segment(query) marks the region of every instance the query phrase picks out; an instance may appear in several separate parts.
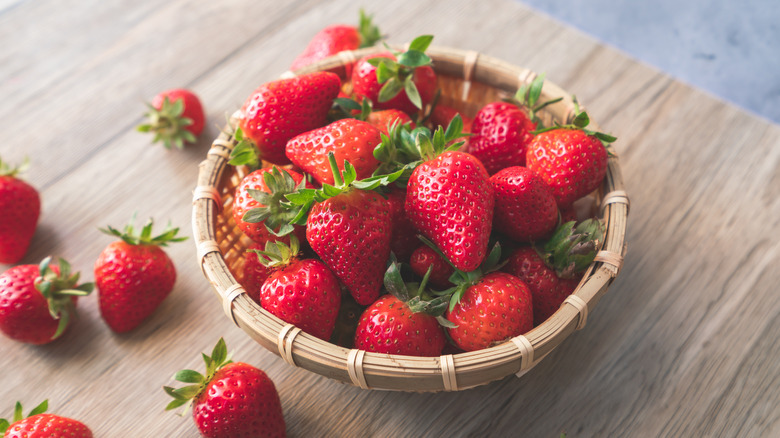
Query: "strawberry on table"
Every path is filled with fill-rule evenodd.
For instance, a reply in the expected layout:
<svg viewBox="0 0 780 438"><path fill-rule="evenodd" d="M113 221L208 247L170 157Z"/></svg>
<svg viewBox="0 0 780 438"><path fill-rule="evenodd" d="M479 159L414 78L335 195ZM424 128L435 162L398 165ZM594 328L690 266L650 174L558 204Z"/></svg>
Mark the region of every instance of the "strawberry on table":
<svg viewBox="0 0 780 438"><path fill-rule="evenodd" d="M0 331L10 338L21 342L40 345L48 343L56 339L65 331L74 315L78 296L88 295L93 289L92 283L78 284L80 273L71 273L71 265L63 259L59 259L57 265L52 265L52 257L47 257L38 265L19 265L8 270L0 275Z"/></svg>
<svg viewBox="0 0 780 438"><path fill-rule="evenodd" d="M258 158L276 164L288 164L289 160L285 154L285 146L290 139L300 134L326 125L328 113L340 90L341 80L336 74L328 72L315 72L301 76L269 82L258 87L243 104L240 118L235 136L238 143L231 154L231 164L246 164L252 162L257 166Z"/></svg>
<svg viewBox="0 0 780 438"><path fill-rule="evenodd" d="M192 414L197 427L202 435L209 438L235 437L239 438L277 438L286 436L286 429L280 400L274 384L265 372L248 364L229 360L226 345L221 337L210 355L202 354L207 368L205 375L193 370L181 370L175 374L174 379L180 382L192 384L178 388L163 386L164 391L175 399L166 406L166 410L192 405Z"/></svg>
<svg viewBox="0 0 780 438"><path fill-rule="evenodd" d="M0 263L11 264L19 262L27 251L31 240L35 232L39 217L41 204L39 195L36 189L16 176L25 170L28 164L26 160L20 167L12 167L0 159L0 211L3 217L0 221Z"/></svg>
<svg viewBox="0 0 780 438"><path fill-rule="evenodd" d="M380 353L416 356L440 356L446 342L443 331L434 315L441 315L446 308L446 300L438 300L438 305L423 301L425 286L425 280L415 290L409 291L409 285L404 283L400 273L400 266L394 261L385 274L385 286L392 294L382 296L364 311L360 318L355 335L354 348Z"/></svg>
<svg viewBox="0 0 780 438"><path fill-rule="evenodd" d="M118 333L126 332L135 328L156 309L172 290L176 279L176 271L172 261L162 248L170 242L186 241L186 237L176 237L180 229L169 226L160 234L152 237L153 220L149 219L139 234L135 234L132 222L122 231L109 227L100 231L121 239L108 245L100 254L94 265L94 274L99 296L99 305L102 317L112 330Z"/></svg>
<svg viewBox="0 0 780 438"><path fill-rule="evenodd" d="M192 91L185 89L172 89L157 94L149 105L149 111L145 114L149 121L137 127L139 132L150 132L154 134L153 143L162 142L165 147L170 149L173 144L179 149L183 148L185 143L195 143L204 127L205 117L200 100Z"/></svg>
<svg viewBox="0 0 780 438"><path fill-rule="evenodd" d="M92 438L93 434L87 426L79 421L57 415L45 413L48 408L48 399L33 409L26 418L24 417L21 403L17 402L14 411L13 424L5 419L0 419L0 434L3 434L3 438L52 438L56 437L69 438Z"/></svg>
<svg viewBox="0 0 780 438"><path fill-rule="evenodd" d="M424 53L432 41L433 37L429 35L424 35L414 39L406 52L396 54L389 52L385 52L367 56L358 60L352 73L353 93L360 99L365 98L370 99L376 109L398 109L410 115L417 113L434 98L438 86L436 74L431 66L433 60Z"/></svg>
<svg viewBox="0 0 780 438"><path fill-rule="evenodd" d="M527 166L541 176L553 190L559 208L564 209L570 206L577 200L585 196L599 187L606 173L608 157L607 144L616 140L616 138L606 134L585 129L589 123L589 116L583 111L579 111L572 124L539 130L528 147L526 156Z"/></svg>
<svg viewBox="0 0 780 438"><path fill-rule="evenodd" d="M315 35L301 54L292 63L291 69L296 70L318 61L345 51L372 46L381 39L381 33L377 26L373 24L372 17L366 15L361 9L360 14L359 26L338 24L325 27Z"/></svg>
<svg viewBox="0 0 780 438"><path fill-rule="evenodd" d="M334 179L328 159L328 153L333 152L338 163L349 161L355 168L358 180L370 177L380 164L373 154L374 149L381 141L380 131L369 123L350 118L335 121L326 126L299 135L291 139L286 146L286 153L291 162L309 174L320 183L334 184Z"/></svg>
<svg viewBox="0 0 780 438"><path fill-rule="evenodd" d="M284 321L295 325L304 331L323 340L328 341L333 333L341 300L341 289L338 279L323 262L315 259L299 259L299 242L293 234L289 246L281 242L266 243L265 250L257 252L260 262L270 270L270 274L263 284L260 291L260 301L261 306Z"/></svg>
<svg viewBox="0 0 780 438"><path fill-rule="evenodd" d="M557 205L552 190L541 177L528 168L517 166L505 168L492 176L490 181L495 193L495 206L493 222L494 228L518 242L533 241L548 237L558 224L559 216Z"/></svg>

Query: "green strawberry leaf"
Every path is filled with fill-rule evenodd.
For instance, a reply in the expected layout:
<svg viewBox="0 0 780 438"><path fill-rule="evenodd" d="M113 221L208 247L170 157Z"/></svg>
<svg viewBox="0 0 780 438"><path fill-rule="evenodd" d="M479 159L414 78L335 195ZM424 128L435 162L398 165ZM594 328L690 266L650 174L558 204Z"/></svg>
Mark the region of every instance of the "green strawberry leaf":
<svg viewBox="0 0 780 438"><path fill-rule="evenodd" d="M205 377L200 373L193 370L185 369L179 371L175 374L173 378L178 381L185 383L205 383Z"/></svg>
<svg viewBox="0 0 780 438"><path fill-rule="evenodd" d="M412 297L408 290L408 289L402 278L400 270L400 264L394 261L390 263L390 264L384 275L384 285L388 292L400 300L405 302L409 301Z"/></svg>
<svg viewBox="0 0 780 438"><path fill-rule="evenodd" d="M382 37L379 29L372 21L373 16L365 14L361 8L360 13L360 17L358 29L361 37L361 42L359 48L371 47L377 43Z"/></svg>
<svg viewBox="0 0 780 438"><path fill-rule="evenodd" d="M408 76L404 81L404 90L406 94L409 99L418 109L422 109L422 102L421 97L417 88L413 80L412 76Z"/></svg>
<svg viewBox="0 0 780 438"><path fill-rule="evenodd" d="M379 62L377 66L376 75L378 84L384 83L390 79L397 76L398 72L397 68L394 68L395 64L391 64L391 62ZM377 59L387 59L385 58L374 58ZM391 61L390 59L386 61Z"/></svg>
<svg viewBox="0 0 780 438"><path fill-rule="evenodd" d="M411 49L403 53L398 56L398 64L411 68L414 68L422 66L429 65L432 63L432 59L422 51L420 51L413 49Z"/></svg>
<svg viewBox="0 0 780 438"><path fill-rule="evenodd" d="M409 45L409 50L412 50L422 52L426 51L430 45L434 37L433 35L422 35L415 38Z"/></svg>
<svg viewBox="0 0 780 438"><path fill-rule="evenodd" d="M403 88L403 85L400 80L396 77L392 77L384 83L383 87L380 90L378 96L378 102L386 102L398 95Z"/></svg>
<svg viewBox="0 0 780 438"><path fill-rule="evenodd" d="M28 415L28 417L30 417L44 413L48 410L48 400L44 400L44 401L34 408L32 409Z"/></svg>

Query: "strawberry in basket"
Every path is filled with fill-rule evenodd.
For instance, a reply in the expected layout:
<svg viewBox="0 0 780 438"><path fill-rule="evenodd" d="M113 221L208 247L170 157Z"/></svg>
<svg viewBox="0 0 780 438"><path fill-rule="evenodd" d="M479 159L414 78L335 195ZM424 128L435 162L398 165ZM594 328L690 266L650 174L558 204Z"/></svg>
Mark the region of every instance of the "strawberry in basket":
<svg viewBox="0 0 780 438"><path fill-rule="evenodd" d="M0 226L0 263L14 264L20 261L26 252L36 229L39 217L41 202L37 190L16 176L26 169L28 164L26 160L21 166L13 168L0 159L0 210L3 216Z"/></svg>
<svg viewBox="0 0 780 438"><path fill-rule="evenodd" d="M543 179L532 170L519 166L515 166L502 169L491 177L490 181L495 193L494 228L517 242L526 242L539 240L549 236L558 224L559 214L556 202L552 190Z"/></svg>
<svg viewBox="0 0 780 438"><path fill-rule="evenodd" d="M296 70L318 61L337 54L340 52L373 46L381 39L381 33L377 26L373 24L372 17L365 14L363 10L360 10L359 26L338 24L327 26L315 35L301 54L292 63L291 69Z"/></svg>

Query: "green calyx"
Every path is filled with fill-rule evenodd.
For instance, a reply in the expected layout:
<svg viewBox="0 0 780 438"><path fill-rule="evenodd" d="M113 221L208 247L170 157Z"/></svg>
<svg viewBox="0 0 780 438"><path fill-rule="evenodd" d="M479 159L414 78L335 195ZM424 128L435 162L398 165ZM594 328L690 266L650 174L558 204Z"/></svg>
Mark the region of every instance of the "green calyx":
<svg viewBox="0 0 780 438"><path fill-rule="evenodd" d="M9 163L5 162L0 159L0 176L16 177L18 174L23 173L27 171L29 167L29 160L26 156L21 165L13 167Z"/></svg>
<svg viewBox="0 0 780 438"><path fill-rule="evenodd" d="M185 111L183 98L172 102L166 96L159 110L150 104L147 104L149 111L144 115L148 118L148 122L140 125L136 128L140 132L151 132L155 134L152 143L162 142L166 149L170 149L173 144L179 149L183 149L185 142L190 143L195 143L198 139L186 128L194 123L192 119L187 117L183 117L184 109Z"/></svg>
<svg viewBox="0 0 780 438"><path fill-rule="evenodd" d="M576 278L577 274L585 270L593 261L603 242L604 234L604 226L599 219L589 219L577 224L573 221L565 223L558 227L550 239L543 244L538 252L545 263L553 269L560 278Z"/></svg>
<svg viewBox="0 0 780 438"><path fill-rule="evenodd" d="M59 273L52 268L52 257L46 257L39 265L39 275L34 282L35 287L47 301L50 315L55 319L59 321L58 326L51 340L61 336L75 313L75 305L70 297L77 296L85 296L90 294L94 288L94 283L78 284L80 273L71 273L71 265L64 259L58 258Z"/></svg>
<svg viewBox="0 0 780 438"><path fill-rule="evenodd" d="M251 189L247 190L251 197L263 206L252 208L244 214L242 220L249 223L258 223L263 222L267 230L278 237L291 233L294 229L292 222L299 212L295 209L290 209L287 203L286 195L295 193L305 188L306 182L304 178L298 184L289 173L274 166L270 172L264 172L262 176L265 184L269 191Z"/></svg>
<svg viewBox="0 0 780 438"><path fill-rule="evenodd" d="M186 240L186 236L176 237L179 231L178 227L172 227L170 221L163 232L156 236L152 236L153 219L149 218L143 227L140 234L136 234L133 224L135 221L135 214L130 222L120 231L110 226L106 228L100 228L100 231L106 234L118 237L125 242L132 245L154 245L164 247L170 242L180 242Z"/></svg>
<svg viewBox="0 0 780 438"><path fill-rule="evenodd" d="M44 413L48 410L48 400L44 400L44 401L30 411L30 413L26 416L23 415L23 411L22 404L18 401L16 402L14 411L14 415L12 421L5 419L0 419L0 434L4 434L10 426L12 424L27 418Z"/></svg>
<svg viewBox="0 0 780 438"><path fill-rule="evenodd" d="M245 165L252 171L259 169L261 165L260 151L251 139L247 138L240 127L232 134L236 144L230 154L228 163L234 166Z"/></svg>
<svg viewBox="0 0 780 438"><path fill-rule="evenodd" d="M296 258L300 251L300 245L299 241L295 235L291 233L290 238L290 244L288 245L281 241L268 241L266 242L264 251L253 250L248 251L256 253L261 264L270 268L285 266L289 264Z"/></svg>
<svg viewBox="0 0 780 438"><path fill-rule="evenodd" d="M378 83L384 84L380 90L378 97L379 102L387 102L404 90L408 98L417 108L422 109L422 99L416 86L412 80L415 68L432 65L432 59L424 53L429 46L433 39L433 35L423 35L416 38L411 42L407 51L400 53L395 53L397 60L386 58L372 58L367 61L377 68L376 74Z"/></svg>
<svg viewBox="0 0 780 438"><path fill-rule="evenodd" d="M163 390L174 399L166 406L165 410L171 410L185 405L185 408L180 415L184 416L189 409L194 398L200 394L214 377L219 369L232 362L229 357L224 339L220 338L212 351L210 356L202 352L202 357L206 365L206 371L205 375L193 370L187 369L178 371L173 377L174 380L184 383L191 384L178 388L164 386Z"/></svg>
<svg viewBox="0 0 780 438"><path fill-rule="evenodd" d="M531 83L520 87L513 98L508 101L518 106L523 107L527 110L530 120L540 126L542 122L538 115L539 111L549 105L559 102L563 98L558 98L539 103L541 97L545 76L545 72L534 79Z"/></svg>
<svg viewBox="0 0 780 438"><path fill-rule="evenodd" d="M453 328L458 327L442 317L448 308L449 297L445 296L436 296L434 291L427 291L427 286L433 267L431 266L426 273L420 283L410 282L405 282L401 272L401 264L398 263L393 256L390 264L384 276L384 285L386 290L391 294L406 304L413 313L423 313L436 317L440 324L446 327Z"/></svg>
<svg viewBox="0 0 780 438"><path fill-rule="evenodd" d="M576 98L573 95L573 100L575 108L575 116L571 123L563 125L556 124L555 126L547 127L533 131L534 135L557 129L572 129L581 130L587 134L595 137L601 141L604 146L608 148L609 144L617 140L617 138L611 135L604 133L586 129L590 122L588 114L583 109L582 111Z"/></svg>
<svg viewBox="0 0 780 438"><path fill-rule="evenodd" d="M298 212L290 222L297 225L305 225L310 210L315 202L321 202L347 192L352 189L367 190L372 190L389 185L395 181L402 175L403 171L400 170L390 174L373 176L362 180L357 180L356 170L346 159L343 164L344 172L339 169L333 152L329 152L328 156L330 167L334 177L334 185L324 183L320 189L312 189L304 188L285 196L288 202L282 204L285 208L294 209Z"/></svg>
<svg viewBox="0 0 780 438"><path fill-rule="evenodd" d="M382 37L380 30L372 21L373 16L365 14L364 10L362 8L359 12L360 16L358 30L361 38L361 42L359 48L363 48L370 47L376 44Z"/></svg>

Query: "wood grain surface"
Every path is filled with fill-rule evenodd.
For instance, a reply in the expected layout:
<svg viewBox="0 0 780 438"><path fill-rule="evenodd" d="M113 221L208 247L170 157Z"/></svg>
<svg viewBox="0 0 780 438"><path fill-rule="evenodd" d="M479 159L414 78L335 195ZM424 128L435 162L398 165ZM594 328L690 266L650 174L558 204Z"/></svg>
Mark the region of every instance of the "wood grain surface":
<svg viewBox="0 0 780 438"><path fill-rule="evenodd" d="M10 416L16 399L30 407L47 397L53 412L85 421L99 437L197 437L193 421L162 410L168 399L161 389L178 369L201 367L200 354L224 336L235 359L261 366L277 384L290 437L369 436L566 436L780 436L780 269L780 128L702 93L513 1L415 1L365 3L391 41L401 43L426 32L436 35L435 44L479 51L540 72L577 96L604 129L616 135L623 174L632 203L628 235L629 253L620 276L580 330L523 378L512 377L464 392L429 394L364 391L292 367L258 345L229 321L199 269L192 240L167 248L179 272L175 290L152 317L130 334L114 335L101 320L95 296L80 301L80 318L61 340L38 348L0 338L0 416ZM94 260L112 239L96 230L106 225L122 226L134 212L163 224L169 219L189 235L192 192L198 167L223 122L255 87L282 74L316 31L328 24L356 21L358 6L349 1L153 1L23 0L0 3L0 157L15 163L29 155L33 164L26 178L42 192L43 208L40 224L24 263L35 263L47 255L65 256L90 281ZM187 86L199 94L208 112L207 128L198 143L182 151L166 151L135 130L147 101L159 90Z"/></svg>

